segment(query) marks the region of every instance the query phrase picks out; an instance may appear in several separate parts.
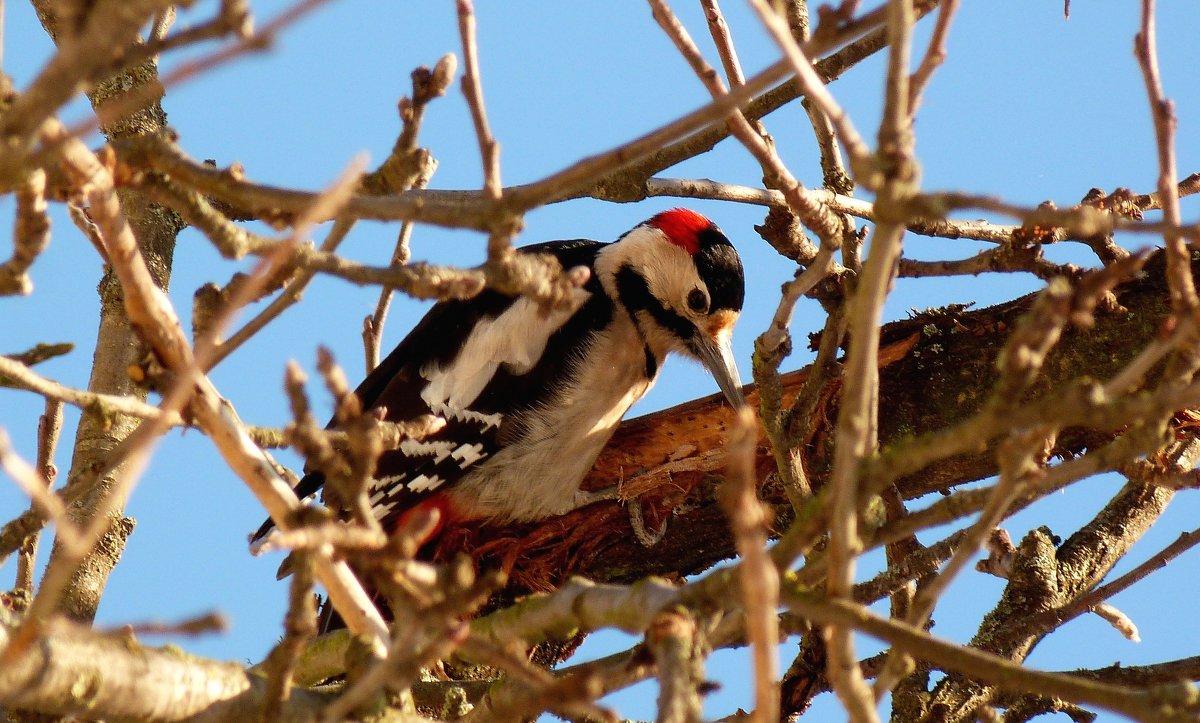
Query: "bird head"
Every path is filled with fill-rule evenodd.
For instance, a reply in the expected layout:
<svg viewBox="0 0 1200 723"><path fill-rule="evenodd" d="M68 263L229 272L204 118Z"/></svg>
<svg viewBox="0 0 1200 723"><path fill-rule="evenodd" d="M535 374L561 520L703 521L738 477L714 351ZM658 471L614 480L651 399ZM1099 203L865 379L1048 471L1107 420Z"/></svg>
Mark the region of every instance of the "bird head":
<svg viewBox="0 0 1200 723"><path fill-rule="evenodd" d="M744 301L744 275L740 257L726 236L713 222L695 211L679 208L661 212L625 234L598 259L597 269L609 293L617 297L630 314L651 351L660 359L670 352L679 352L700 362L711 373L729 402L736 407L742 404L741 382L731 348L732 330Z"/></svg>

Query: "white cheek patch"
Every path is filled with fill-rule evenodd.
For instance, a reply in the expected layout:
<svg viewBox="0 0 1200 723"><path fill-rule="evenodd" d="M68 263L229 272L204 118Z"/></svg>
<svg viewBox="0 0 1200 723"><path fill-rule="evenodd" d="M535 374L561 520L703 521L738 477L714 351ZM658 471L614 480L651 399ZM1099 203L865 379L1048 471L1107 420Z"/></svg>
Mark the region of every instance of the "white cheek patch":
<svg viewBox="0 0 1200 723"><path fill-rule="evenodd" d="M693 288L699 288L708 296L708 287L697 274L694 259L686 250L668 240L662 231L651 226L643 225L633 230L618 242L602 250L596 261L597 273L611 296L618 298L615 276L622 267L631 266L645 279L649 292L661 305L687 318L692 318L696 315L687 308L686 297ZM662 329L647 312L639 313L643 326L653 329ZM678 344L669 340L657 345L665 349L677 350Z"/></svg>
<svg viewBox="0 0 1200 723"><path fill-rule="evenodd" d="M578 309L591 294L576 288L570 306L545 313L535 302L523 297L517 300L505 311L495 318L480 321L472 330L460 352L446 365L428 365L419 371L428 383L420 396L436 412L440 408L458 411L467 409L492 379L501 364L514 374L525 374L533 368L542 355L550 335L559 329Z"/></svg>

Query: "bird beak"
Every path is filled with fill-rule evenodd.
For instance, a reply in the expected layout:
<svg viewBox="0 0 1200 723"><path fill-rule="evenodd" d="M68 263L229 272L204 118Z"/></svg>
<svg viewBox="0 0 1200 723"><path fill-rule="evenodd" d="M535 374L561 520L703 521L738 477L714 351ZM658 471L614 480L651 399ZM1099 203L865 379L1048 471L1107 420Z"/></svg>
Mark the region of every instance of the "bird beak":
<svg viewBox="0 0 1200 723"><path fill-rule="evenodd" d="M689 346L692 352L714 377L729 403L736 409L744 405L745 401L741 389L742 385L731 347L731 335L729 329L721 329L714 337L702 332L695 335Z"/></svg>

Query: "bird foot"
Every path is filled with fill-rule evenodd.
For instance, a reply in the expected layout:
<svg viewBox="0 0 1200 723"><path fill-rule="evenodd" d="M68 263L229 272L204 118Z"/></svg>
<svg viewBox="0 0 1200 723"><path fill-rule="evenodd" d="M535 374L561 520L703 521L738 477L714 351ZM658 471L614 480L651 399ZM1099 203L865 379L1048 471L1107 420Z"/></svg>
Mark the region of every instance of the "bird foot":
<svg viewBox="0 0 1200 723"><path fill-rule="evenodd" d="M572 504L571 509L575 509L604 501L619 500L620 498L618 487L616 485L597 490L577 490L572 500Z"/></svg>
<svg viewBox="0 0 1200 723"><path fill-rule="evenodd" d="M642 545L647 548L656 546L665 537L669 521L665 519L659 529L652 531L648 530L645 523L640 502L636 499L624 500L628 512L630 524L635 538ZM577 491L573 499L573 509L604 501L621 500L618 486L614 485L600 490L588 491L581 490Z"/></svg>
<svg viewBox="0 0 1200 723"><path fill-rule="evenodd" d="M670 517L664 519L659 529L652 532L646 529L640 501L636 499L630 499L627 508L631 528L637 541L643 546L648 548L656 546L666 535Z"/></svg>

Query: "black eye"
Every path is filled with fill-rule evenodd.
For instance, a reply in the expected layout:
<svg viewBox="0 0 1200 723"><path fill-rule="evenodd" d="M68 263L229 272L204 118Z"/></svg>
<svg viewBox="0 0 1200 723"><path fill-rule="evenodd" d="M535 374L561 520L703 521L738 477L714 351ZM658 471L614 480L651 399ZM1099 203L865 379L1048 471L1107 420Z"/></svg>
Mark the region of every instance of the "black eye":
<svg viewBox="0 0 1200 723"><path fill-rule="evenodd" d="M708 308L708 299L704 292L698 288L693 288L689 293L687 297L687 304L690 310L697 313L702 313Z"/></svg>

